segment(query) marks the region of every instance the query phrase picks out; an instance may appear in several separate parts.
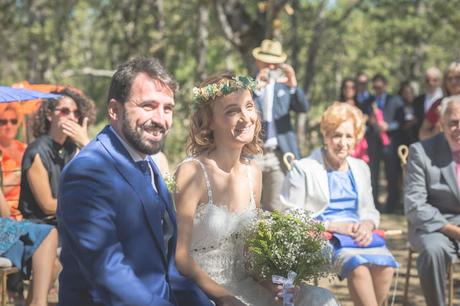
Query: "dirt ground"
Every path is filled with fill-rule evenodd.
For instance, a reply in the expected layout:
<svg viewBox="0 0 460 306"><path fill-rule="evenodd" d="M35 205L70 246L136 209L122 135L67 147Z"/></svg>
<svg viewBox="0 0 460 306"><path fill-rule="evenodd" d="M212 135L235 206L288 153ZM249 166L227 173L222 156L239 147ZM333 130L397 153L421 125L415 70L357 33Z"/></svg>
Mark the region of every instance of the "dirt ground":
<svg viewBox="0 0 460 306"><path fill-rule="evenodd" d="M400 264L399 277L397 284L394 305L421 306L426 305L422 294L415 264L416 254L413 258L408 294L408 301L404 305L403 297L403 293L405 281L407 265L408 252L407 245L407 234L405 217L402 215L389 215L381 214L381 228L386 230L397 229L402 229L404 234L387 237L387 245ZM351 301L345 281L340 281L337 279L331 282L327 280L320 280L319 285L323 287L327 288L333 292L339 300L343 306L349 306L353 305ZM460 268L457 264L457 269L454 269L454 305L460 305L460 289L458 285L460 285ZM392 288L392 294L395 287L394 282ZM391 296L388 304L391 305Z"/></svg>
<svg viewBox="0 0 460 306"><path fill-rule="evenodd" d="M386 230L399 229L403 231L403 234L392 236L387 237L387 242L388 246L400 264L399 276L396 288L395 300L394 305L420 306L425 305L424 299L421 290L415 266L415 256L414 258L411 272L411 276L409 287L408 300L406 304L403 303L403 292L406 274L408 253L407 246L407 234L405 217L402 215L389 215L381 214L381 228ZM343 306L349 306L353 305L350 299L345 281L340 281L337 279L330 281L325 279L318 282L320 286L330 289L336 296ZM460 305L460 267L458 267L454 276L456 289L454 295L454 305ZM50 306L58 301L55 290L49 297ZM8 306L17 306L25 304L18 302L12 303ZM392 293L395 287L393 283ZM388 304L391 305L391 297Z"/></svg>

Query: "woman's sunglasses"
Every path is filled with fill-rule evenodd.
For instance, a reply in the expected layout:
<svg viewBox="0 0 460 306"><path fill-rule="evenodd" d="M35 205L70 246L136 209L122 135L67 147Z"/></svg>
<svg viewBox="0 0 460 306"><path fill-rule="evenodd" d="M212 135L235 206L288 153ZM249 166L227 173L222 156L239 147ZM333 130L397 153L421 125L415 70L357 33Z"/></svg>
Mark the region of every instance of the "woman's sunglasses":
<svg viewBox="0 0 460 306"><path fill-rule="evenodd" d="M62 107L60 108L56 108L55 111L57 111L62 115L67 116L73 113L76 118L79 118L81 115L80 111L78 110L73 111L70 109L66 107Z"/></svg>
<svg viewBox="0 0 460 306"><path fill-rule="evenodd" d="M8 122L12 125L17 125L18 123L18 119L0 119L0 126L4 126L8 124Z"/></svg>

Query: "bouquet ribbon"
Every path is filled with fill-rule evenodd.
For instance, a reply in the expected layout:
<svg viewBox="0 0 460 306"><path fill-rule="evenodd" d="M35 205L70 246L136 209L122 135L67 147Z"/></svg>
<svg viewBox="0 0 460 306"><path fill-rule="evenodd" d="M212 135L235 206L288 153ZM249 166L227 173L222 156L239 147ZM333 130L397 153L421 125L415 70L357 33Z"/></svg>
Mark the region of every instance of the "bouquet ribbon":
<svg viewBox="0 0 460 306"><path fill-rule="evenodd" d="M282 294L283 302L283 306L294 306L293 300L294 296L292 292L289 292L289 288L290 289L294 287L294 281L297 275L297 273L290 271L287 276L287 278L281 276L275 275L272 276L272 281L274 284L278 284L283 286Z"/></svg>

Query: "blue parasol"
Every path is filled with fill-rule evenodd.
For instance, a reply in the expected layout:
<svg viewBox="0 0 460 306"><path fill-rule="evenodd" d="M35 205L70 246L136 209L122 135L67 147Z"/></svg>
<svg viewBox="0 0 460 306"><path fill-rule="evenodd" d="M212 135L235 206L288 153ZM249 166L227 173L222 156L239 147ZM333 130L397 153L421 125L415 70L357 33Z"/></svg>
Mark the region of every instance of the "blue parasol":
<svg viewBox="0 0 460 306"><path fill-rule="evenodd" d="M19 88L15 88L7 86L0 86L0 103L5 103L17 101L25 101L37 99L43 99L56 98L56 99L60 97L60 95L48 93L27 89Z"/></svg>

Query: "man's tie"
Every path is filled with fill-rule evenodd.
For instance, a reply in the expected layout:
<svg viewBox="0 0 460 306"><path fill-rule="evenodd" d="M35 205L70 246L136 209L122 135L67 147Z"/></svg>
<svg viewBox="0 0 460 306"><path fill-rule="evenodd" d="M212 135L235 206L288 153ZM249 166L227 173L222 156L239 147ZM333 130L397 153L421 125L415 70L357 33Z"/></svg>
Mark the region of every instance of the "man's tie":
<svg viewBox="0 0 460 306"><path fill-rule="evenodd" d="M148 160L137 161L136 163L141 170L147 183L154 191L158 196L158 200L157 202L160 207L160 211L162 220L162 224L164 243L166 253L168 253L168 243L173 235L173 226L169 223L171 223L168 213L167 214L165 204L159 195L159 191L155 185L155 182L152 182L152 172L153 170L149 164ZM158 177L155 179L159 179Z"/></svg>
<svg viewBox="0 0 460 306"><path fill-rule="evenodd" d="M377 100L377 105L379 109L383 110L385 106L385 101L383 95L382 95L378 97Z"/></svg>
<svg viewBox="0 0 460 306"><path fill-rule="evenodd" d="M144 178L148 183L150 187L151 185L155 192L157 192L156 187L154 184L153 180L152 182L152 177L150 168L149 164L147 160L143 160L141 161L137 161L136 163L141 170L144 176Z"/></svg>

